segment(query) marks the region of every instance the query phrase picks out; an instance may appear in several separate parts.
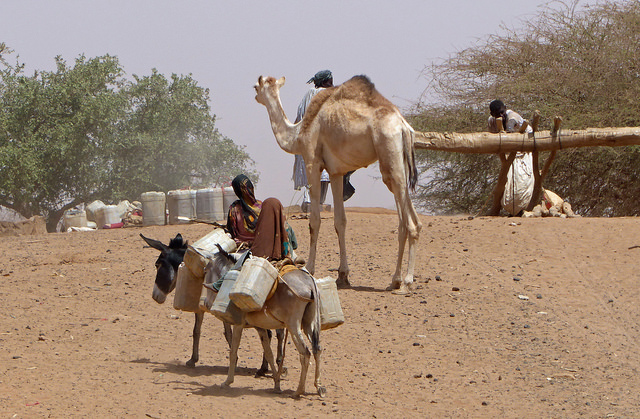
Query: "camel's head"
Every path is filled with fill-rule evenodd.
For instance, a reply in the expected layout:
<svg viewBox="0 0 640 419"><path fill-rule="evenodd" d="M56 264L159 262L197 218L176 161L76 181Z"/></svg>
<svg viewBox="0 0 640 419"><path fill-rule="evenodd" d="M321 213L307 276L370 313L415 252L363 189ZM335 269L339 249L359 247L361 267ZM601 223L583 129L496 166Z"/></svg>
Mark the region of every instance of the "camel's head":
<svg viewBox="0 0 640 419"><path fill-rule="evenodd" d="M266 106L270 98L272 99L278 97L279 90L285 83L285 78L284 76L277 80L272 77L266 77L260 76L257 83L254 86L256 94L255 98L257 102L262 104Z"/></svg>

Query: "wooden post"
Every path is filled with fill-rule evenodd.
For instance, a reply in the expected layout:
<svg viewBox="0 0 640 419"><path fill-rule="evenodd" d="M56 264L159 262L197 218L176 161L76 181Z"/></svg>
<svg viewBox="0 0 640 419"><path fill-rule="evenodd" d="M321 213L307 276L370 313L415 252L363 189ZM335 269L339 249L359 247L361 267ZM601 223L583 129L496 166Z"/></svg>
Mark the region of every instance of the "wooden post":
<svg viewBox="0 0 640 419"><path fill-rule="evenodd" d="M488 214L495 216L499 215L502 204L501 203L502 197L504 193L505 187L507 180L508 171L514 160L517 152L511 152L507 159L504 153L499 154L501 161L501 169L499 175L493 194L493 204L491 209Z"/></svg>
<svg viewBox="0 0 640 419"><path fill-rule="evenodd" d="M542 185L543 177L540 172L539 165L539 151L537 150L535 142L536 142L535 134L538 129L540 114L538 110L535 110L532 119L533 123L532 124L533 133L534 151L532 151L532 160L534 180L534 186L532 195L529 203L526 209L527 211L531 211L540 200L540 197L542 193Z"/></svg>

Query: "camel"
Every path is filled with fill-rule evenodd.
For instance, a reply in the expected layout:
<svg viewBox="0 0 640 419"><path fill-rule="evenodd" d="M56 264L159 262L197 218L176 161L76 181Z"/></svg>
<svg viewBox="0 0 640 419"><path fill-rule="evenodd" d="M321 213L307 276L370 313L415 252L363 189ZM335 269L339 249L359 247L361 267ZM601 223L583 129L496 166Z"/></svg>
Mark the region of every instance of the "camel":
<svg viewBox="0 0 640 419"><path fill-rule="evenodd" d="M320 179L323 168L329 172L334 206L334 224L338 237L340 252L339 274L337 284L341 289L350 287L345 239L346 219L342 196L343 192L342 178L347 172L365 167L378 160L383 181L394 196L399 219L399 245L396 269L392 277L391 284L387 289L399 294L407 294L413 281L415 261L415 249L422 226L409 195L409 188L414 189L418 177L414 155L414 131L401 114L398 108L380 94L366 76L356 76L341 85L322 90L312 100L303 119L296 124L291 123L284 112L278 92L285 82L285 77L278 79L260 76L255 87L257 102L266 107L274 135L279 146L288 153L302 155L305 161L310 188L311 207L310 216L310 248L307 268L313 275L315 266L318 234L320 226ZM403 255L407 239L409 244L407 275L401 278Z"/></svg>

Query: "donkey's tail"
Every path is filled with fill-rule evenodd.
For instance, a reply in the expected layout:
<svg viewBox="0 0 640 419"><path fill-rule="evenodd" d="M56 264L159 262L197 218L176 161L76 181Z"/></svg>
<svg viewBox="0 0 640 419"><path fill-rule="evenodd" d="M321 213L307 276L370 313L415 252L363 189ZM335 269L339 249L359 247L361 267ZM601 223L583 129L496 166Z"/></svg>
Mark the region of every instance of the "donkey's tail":
<svg viewBox="0 0 640 419"><path fill-rule="evenodd" d="M321 350L320 341L321 322L320 307L320 294L315 279L310 275L313 285L313 299L307 307L305 311L305 316L308 316L309 324L308 336L312 347L312 353L316 353Z"/></svg>

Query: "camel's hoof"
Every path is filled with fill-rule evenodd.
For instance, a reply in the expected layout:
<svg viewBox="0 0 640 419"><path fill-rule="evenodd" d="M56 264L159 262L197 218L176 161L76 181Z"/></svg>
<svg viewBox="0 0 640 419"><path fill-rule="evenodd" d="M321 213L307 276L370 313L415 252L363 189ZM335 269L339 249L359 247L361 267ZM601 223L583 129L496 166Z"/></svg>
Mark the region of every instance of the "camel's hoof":
<svg viewBox="0 0 640 419"><path fill-rule="evenodd" d="M230 386L232 382L230 382L226 381L221 384L222 389L223 388L230 388Z"/></svg>
<svg viewBox="0 0 640 419"><path fill-rule="evenodd" d="M351 284L345 274L345 276L339 275L338 280L337 278L336 284L338 289L346 289L351 288Z"/></svg>
<svg viewBox="0 0 640 419"><path fill-rule="evenodd" d="M409 288L406 284L402 284L399 288L392 291L392 294L399 295L407 295L411 292Z"/></svg>
<svg viewBox="0 0 640 419"><path fill-rule="evenodd" d="M318 386L317 391L318 391L318 395L322 398L324 398L326 395L327 391L325 387L323 386Z"/></svg>
<svg viewBox="0 0 640 419"><path fill-rule="evenodd" d="M391 291L400 289L402 285L403 284L399 281L392 281L392 282L386 289L387 291Z"/></svg>
<svg viewBox="0 0 640 419"><path fill-rule="evenodd" d="M186 362L186 366L192 368L194 368L196 364L197 360L190 359L190 360Z"/></svg>
<svg viewBox="0 0 640 419"><path fill-rule="evenodd" d="M275 386L277 387L274 387L273 392L277 394L282 394L282 391L280 387L279 386Z"/></svg>
<svg viewBox="0 0 640 419"><path fill-rule="evenodd" d="M286 367L282 367L281 370L280 374L280 378L286 378L288 374L288 371Z"/></svg>
<svg viewBox="0 0 640 419"><path fill-rule="evenodd" d="M304 392L299 393L298 392L294 393L291 397L294 399L300 399L303 393Z"/></svg>

